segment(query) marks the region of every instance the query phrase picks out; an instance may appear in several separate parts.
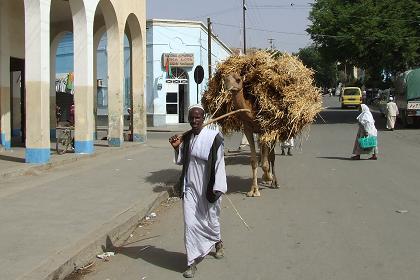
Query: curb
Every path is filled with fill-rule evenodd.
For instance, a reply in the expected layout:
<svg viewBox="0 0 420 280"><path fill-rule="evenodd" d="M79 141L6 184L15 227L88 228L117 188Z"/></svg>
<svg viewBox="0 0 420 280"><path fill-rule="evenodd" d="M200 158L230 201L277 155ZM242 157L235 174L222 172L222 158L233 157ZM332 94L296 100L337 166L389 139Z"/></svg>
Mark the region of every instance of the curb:
<svg viewBox="0 0 420 280"><path fill-rule="evenodd" d="M76 244L57 252L42 263L39 267L19 278L19 280L31 280L35 279L50 280L58 280L63 279L79 268L96 259L96 255L103 252L105 248L109 248L111 244L115 246L119 246L123 244L140 223L143 218L157 207L164 201L169 198L169 192L165 191L158 194L147 206L144 202L138 202L115 216L100 227L92 232L86 237L76 242Z"/></svg>

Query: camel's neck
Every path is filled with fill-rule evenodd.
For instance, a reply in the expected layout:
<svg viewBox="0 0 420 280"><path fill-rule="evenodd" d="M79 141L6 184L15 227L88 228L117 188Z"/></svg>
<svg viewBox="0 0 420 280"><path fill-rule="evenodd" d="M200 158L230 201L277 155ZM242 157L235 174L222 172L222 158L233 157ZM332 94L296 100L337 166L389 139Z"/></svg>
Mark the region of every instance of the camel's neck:
<svg viewBox="0 0 420 280"><path fill-rule="evenodd" d="M232 99L235 109L248 109L252 112L243 112L239 113L239 115L242 120L246 125L250 127L254 127L255 126L254 121L254 114L252 104L249 100L245 99L243 92L243 90L235 92L232 92Z"/></svg>
<svg viewBox="0 0 420 280"><path fill-rule="evenodd" d="M232 93L232 100L234 105L236 109L252 109L252 105L245 99L244 94L242 89L241 91L233 92Z"/></svg>

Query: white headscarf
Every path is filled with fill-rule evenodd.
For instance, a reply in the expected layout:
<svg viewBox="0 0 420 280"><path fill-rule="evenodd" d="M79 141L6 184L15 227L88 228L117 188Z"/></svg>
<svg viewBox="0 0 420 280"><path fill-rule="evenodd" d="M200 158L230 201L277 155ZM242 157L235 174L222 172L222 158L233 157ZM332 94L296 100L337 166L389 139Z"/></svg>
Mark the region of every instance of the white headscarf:
<svg viewBox="0 0 420 280"><path fill-rule="evenodd" d="M374 124L375 122L373 117L368 106L364 104L361 104L361 109L362 111L357 118L358 122L363 126L368 135L373 136L377 136L377 131Z"/></svg>

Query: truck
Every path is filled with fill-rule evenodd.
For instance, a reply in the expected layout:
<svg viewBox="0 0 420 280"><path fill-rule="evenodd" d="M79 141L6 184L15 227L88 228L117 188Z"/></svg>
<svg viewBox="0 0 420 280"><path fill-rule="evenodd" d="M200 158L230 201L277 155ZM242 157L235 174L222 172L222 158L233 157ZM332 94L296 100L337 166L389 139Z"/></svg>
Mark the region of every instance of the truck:
<svg viewBox="0 0 420 280"><path fill-rule="evenodd" d="M399 75L395 81L395 101L398 107L400 113L399 117L404 127L405 126L420 122L420 67L415 69L409 70Z"/></svg>

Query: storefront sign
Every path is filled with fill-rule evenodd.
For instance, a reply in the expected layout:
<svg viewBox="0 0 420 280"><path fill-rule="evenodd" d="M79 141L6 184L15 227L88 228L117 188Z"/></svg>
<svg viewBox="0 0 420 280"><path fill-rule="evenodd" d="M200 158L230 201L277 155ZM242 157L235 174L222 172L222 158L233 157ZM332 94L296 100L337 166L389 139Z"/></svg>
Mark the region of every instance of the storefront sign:
<svg viewBox="0 0 420 280"><path fill-rule="evenodd" d="M194 54L192 53L164 53L162 56L162 66L165 67L169 66L172 67L192 67L194 64Z"/></svg>
<svg viewBox="0 0 420 280"><path fill-rule="evenodd" d="M188 84L188 80L186 79L166 79L166 83L175 84Z"/></svg>

